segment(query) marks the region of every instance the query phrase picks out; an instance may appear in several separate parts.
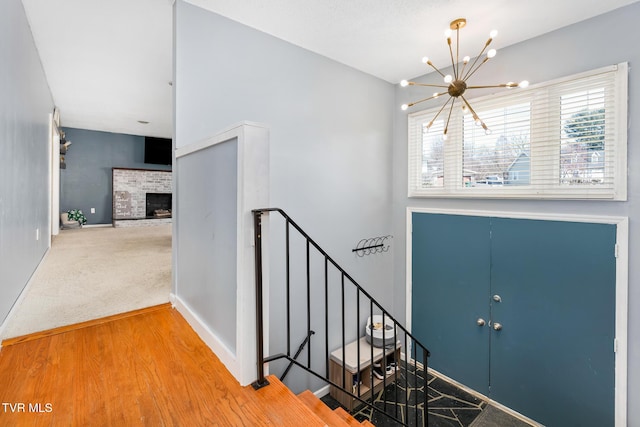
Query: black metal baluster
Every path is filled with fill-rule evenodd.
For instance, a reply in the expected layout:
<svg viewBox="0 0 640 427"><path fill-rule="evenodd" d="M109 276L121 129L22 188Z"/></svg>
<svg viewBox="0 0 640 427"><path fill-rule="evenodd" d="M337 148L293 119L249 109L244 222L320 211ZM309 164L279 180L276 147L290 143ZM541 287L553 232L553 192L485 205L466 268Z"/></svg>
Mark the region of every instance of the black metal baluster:
<svg viewBox="0 0 640 427"><path fill-rule="evenodd" d="M345 321L345 290L344 283L345 275L346 274L342 273L341 278L341 300L342 322L342 381L342 385L346 390L346 343L345 332L346 328Z"/></svg>
<svg viewBox="0 0 640 427"><path fill-rule="evenodd" d="M382 384L383 406L385 413L387 410L386 382L387 375L386 362L387 356L386 339L385 335L386 329L386 325L385 312L386 311L382 310L382 358L379 363L380 365L380 369L382 372Z"/></svg>
<svg viewBox="0 0 640 427"><path fill-rule="evenodd" d="M428 394L427 373L428 367L427 360L429 355L427 350L422 346L423 358L423 364L424 372L423 370L424 382L424 409L423 424L425 427L428 426Z"/></svg>
<svg viewBox="0 0 640 427"><path fill-rule="evenodd" d="M416 410L415 417L415 421L416 427L418 424L418 392L417 394L418 388L418 350L416 345L415 344L410 347L413 347L412 351L413 353L413 373L415 376L416 391L414 399L415 401Z"/></svg>
<svg viewBox="0 0 640 427"><path fill-rule="evenodd" d="M360 385L361 381L360 356L360 344L359 340L360 336L359 324L360 314L360 289L356 288L356 322L357 356L357 376L356 378L357 396L361 397Z"/></svg>
<svg viewBox="0 0 640 427"><path fill-rule="evenodd" d="M311 330L311 301L310 294L311 290L310 275L310 243L308 238L306 241L306 279L307 291L306 295L307 301L306 300L307 308L307 331ZM308 355L307 366L311 369L311 344L308 347Z"/></svg>
<svg viewBox="0 0 640 427"><path fill-rule="evenodd" d="M395 381L394 382L394 391L395 413L396 419L398 416L398 387L399 373L400 369L399 360L397 360L397 341L398 343L397 334L397 323L394 319L394 330L393 335L394 333L393 348L393 361L394 363L393 368L394 372L393 373Z"/></svg>
<svg viewBox="0 0 640 427"><path fill-rule="evenodd" d="M374 364L373 343L373 299L370 298L370 311L369 315L371 340L370 351L370 379L371 403L373 406L374 398L374 381L375 377L373 371L374 371L373 362Z"/></svg>
<svg viewBox="0 0 640 427"><path fill-rule="evenodd" d="M286 250L285 254L286 262L286 301L287 341L287 356L291 356L291 316L290 309L291 311L290 300L290 289L291 285L290 278L290 222L288 218L286 220Z"/></svg>
<svg viewBox="0 0 640 427"><path fill-rule="evenodd" d="M326 378L330 378L329 361L329 325L328 321L329 317L329 311L328 306L329 302L328 297L328 260L325 255L324 262L324 266L325 284L324 282L325 290L325 340L326 370Z"/></svg>
<svg viewBox="0 0 640 427"><path fill-rule="evenodd" d="M405 355L404 365L405 367L405 399L406 409L405 413L407 418L408 419L403 421L407 422L409 418L409 410L410 404L409 397L410 379L409 364L408 366L410 355L410 348L412 347L412 343L409 342L406 329L404 331Z"/></svg>

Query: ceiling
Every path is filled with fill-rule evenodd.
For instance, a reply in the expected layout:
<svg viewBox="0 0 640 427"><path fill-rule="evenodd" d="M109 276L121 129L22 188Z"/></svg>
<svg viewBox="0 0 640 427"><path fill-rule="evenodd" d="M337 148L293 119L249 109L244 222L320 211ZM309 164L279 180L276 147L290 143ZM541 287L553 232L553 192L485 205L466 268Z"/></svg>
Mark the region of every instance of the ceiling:
<svg viewBox="0 0 640 427"><path fill-rule="evenodd" d="M366 0L185 0L190 3L220 14L390 82L394 83L428 72L420 59L427 54L437 66L451 62L443 33L453 19L465 17L468 25L461 31L461 47L471 49L460 54L477 55L492 29L500 30L492 45L498 49L635 2L639 0ZM62 126L129 134L168 137L172 135L172 0L22 0L55 102L60 109Z"/></svg>

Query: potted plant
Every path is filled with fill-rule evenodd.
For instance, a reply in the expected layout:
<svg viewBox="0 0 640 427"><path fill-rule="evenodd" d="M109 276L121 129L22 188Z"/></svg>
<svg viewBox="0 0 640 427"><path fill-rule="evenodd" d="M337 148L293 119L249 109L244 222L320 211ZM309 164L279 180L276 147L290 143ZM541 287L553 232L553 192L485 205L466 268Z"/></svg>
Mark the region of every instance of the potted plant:
<svg viewBox="0 0 640 427"><path fill-rule="evenodd" d="M77 209L72 209L67 212L69 220L77 221L82 225L86 224L87 220L85 216L82 211L83 210Z"/></svg>

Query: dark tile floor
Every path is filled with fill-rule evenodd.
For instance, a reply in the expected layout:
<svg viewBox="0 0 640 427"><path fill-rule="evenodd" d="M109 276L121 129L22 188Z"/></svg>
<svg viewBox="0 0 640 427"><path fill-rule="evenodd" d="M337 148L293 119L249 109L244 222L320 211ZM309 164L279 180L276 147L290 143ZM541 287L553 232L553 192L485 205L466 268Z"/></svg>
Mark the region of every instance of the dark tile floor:
<svg viewBox="0 0 640 427"><path fill-rule="evenodd" d="M478 425L508 426L523 427L529 425L496 408L462 389L440 378L427 373L428 413L428 427L473 427L476 419L483 424ZM418 370L415 376L413 367L409 366L409 383L407 387L407 376L403 366L400 372L397 383L398 387L393 384L382 390L375 396L374 405L378 408L384 409L389 416L364 405L352 411L352 415L360 421L367 419L378 427L395 426L401 424L395 418L410 425L423 426L424 412L424 392L425 388L424 371ZM336 408L340 404L328 395L321 399L331 408ZM394 401L398 395L398 402Z"/></svg>

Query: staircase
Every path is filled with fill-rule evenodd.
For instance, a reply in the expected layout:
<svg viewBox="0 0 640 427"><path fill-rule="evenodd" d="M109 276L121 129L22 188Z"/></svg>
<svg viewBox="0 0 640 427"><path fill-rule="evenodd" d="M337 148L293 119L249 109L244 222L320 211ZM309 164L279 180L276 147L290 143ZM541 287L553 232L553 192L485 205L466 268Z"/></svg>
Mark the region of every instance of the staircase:
<svg viewBox="0 0 640 427"><path fill-rule="evenodd" d="M372 423L366 420L361 423L357 420L341 407L332 410L310 391L306 390L298 395L298 398L322 420L329 426L362 426L373 427Z"/></svg>
<svg viewBox="0 0 640 427"><path fill-rule="evenodd" d="M270 386L256 390L255 401L260 405L269 404L271 414L276 413L280 414L281 420L272 420L283 426L288 426L297 420L304 420L304 427L324 427L362 426L373 427L373 424L365 420L362 424L342 408L332 410L310 391L304 391L297 396L274 375L268 375Z"/></svg>
<svg viewBox="0 0 640 427"><path fill-rule="evenodd" d="M280 376L277 381L280 385L292 368L298 375L306 373L309 381L330 386L331 394L339 403L350 410L363 405L398 426L428 426L428 394L425 387L429 351L299 226L283 210L275 208L253 210L255 258L257 380L252 386L259 392L264 388L272 387L274 376L265 377L264 364L274 364L271 372L278 371ZM368 420L361 424L343 408L332 410L308 390L298 396L299 400L327 425L372 425ZM269 310L269 317L265 319L263 293L263 280L270 280L269 291L282 304ZM281 351L265 356L264 321L269 325L271 337L276 337L276 342L268 344L272 349ZM269 215L269 237L263 242L262 217ZM268 260L265 273L262 260ZM263 256L263 249L269 251L267 256ZM370 337L365 341L365 333Z"/></svg>

